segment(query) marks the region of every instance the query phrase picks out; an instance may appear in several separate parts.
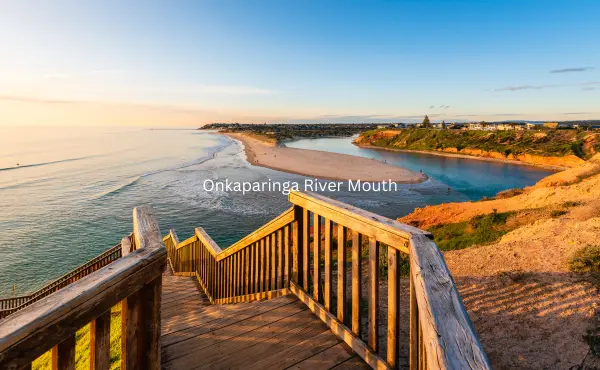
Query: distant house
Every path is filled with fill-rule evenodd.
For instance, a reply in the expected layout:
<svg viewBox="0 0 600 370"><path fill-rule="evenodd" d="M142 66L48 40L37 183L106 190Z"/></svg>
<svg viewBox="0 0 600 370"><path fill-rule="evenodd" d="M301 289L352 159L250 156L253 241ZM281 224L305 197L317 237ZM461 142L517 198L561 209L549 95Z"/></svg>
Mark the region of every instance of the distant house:
<svg viewBox="0 0 600 370"><path fill-rule="evenodd" d="M526 124L526 129L529 130L535 129L537 125L532 123L526 123L525 126Z"/></svg>
<svg viewBox="0 0 600 370"><path fill-rule="evenodd" d="M496 125L498 131L505 131L514 130L515 127L511 124L507 123L501 123Z"/></svg>
<svg viewBox="0 0 600 370"><path fill-rule="evenodd" d="M469 123L468 127L470 131L471 130L483 130L484 126L483 127L482 123Z"/></svg>

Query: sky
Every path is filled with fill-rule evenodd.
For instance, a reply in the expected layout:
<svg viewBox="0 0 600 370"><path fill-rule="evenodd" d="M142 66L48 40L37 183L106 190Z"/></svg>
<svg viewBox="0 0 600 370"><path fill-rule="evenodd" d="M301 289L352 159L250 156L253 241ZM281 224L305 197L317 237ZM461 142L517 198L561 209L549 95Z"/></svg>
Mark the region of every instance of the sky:
<svg viewBox="0 0 600 370"><path fill-rule="evenodd" d="M600 1L510 1L452 1L348 0L338 1L288 0L142 1L0 0L0 125L107 125L196 126L211 122L418 122L426 113L434 121L467 121L600 119Z"/></svg>

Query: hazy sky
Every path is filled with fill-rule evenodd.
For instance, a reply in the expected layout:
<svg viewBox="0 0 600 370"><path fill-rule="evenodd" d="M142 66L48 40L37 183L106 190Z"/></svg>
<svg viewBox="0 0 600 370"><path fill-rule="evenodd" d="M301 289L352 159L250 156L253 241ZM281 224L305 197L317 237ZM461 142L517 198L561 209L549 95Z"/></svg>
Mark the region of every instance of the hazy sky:
<svg viewBox="0 0 600 370"><path fill-rule="evenodd" d="M54 1L0 0L0 124L99 124L196 125L212 121L390 121L419 119L426 113L435 120L574 119L600 118L600 1L394 1L225 0L205 1Z"/></svg>

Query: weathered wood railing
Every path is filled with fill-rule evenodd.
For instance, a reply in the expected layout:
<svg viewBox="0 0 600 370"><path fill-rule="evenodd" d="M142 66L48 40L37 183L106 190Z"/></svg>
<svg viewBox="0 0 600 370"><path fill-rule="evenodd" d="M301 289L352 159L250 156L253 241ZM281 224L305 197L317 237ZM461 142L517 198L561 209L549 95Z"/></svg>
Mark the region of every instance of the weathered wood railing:
<svg viewBox="0 0 600 370"><path fill-rule="evenodd" d="M20 296L0 299L0 319L5 317L71 284L99 269L113 262L121 257L121 244L118 244L83 264L57 279L49 283L31 294Z"/></svg>
<svg viewBox="0 0 600 370"><path fill-rule="evenodd" d="M211 302L216 303L229 303L247 301L288 293L291 261L290 260L290 229L294 219L294 210L291 208L270 222L223 251L202 228L197 228L194 235L181 243L173 229L163 238L173 270L176 274L189 275L196 275Z"/></svg>
<svg viewBox="0 0 600 370"><path fill-rule="evenodd" d="M201 228L197 228L194 236L180 243L173 229L164 239L174 273L196 275L212 303L226 303L265 298L291 291L373 368L395 368L400 366L400 302L402 281L407 280L404 292L409 302L406 363L413 369L489 369L490 365L475 332L441 253L427 232L313 193L292 192L288 198L294 206L264 226L223 251ZM386 303L380 299L380 291L385 286ZM351 265L347 266L347 252L351 253ZM388 276L384 282L379 276L382 271ZM382 325L386 329L384 337L379 335ZM400 274L406 270L405 278Z"/></svg>
<svg viewBox="0 0 600 370"><path fill-rule="evenodd" d="M109 265L34 303L0 321L0 368L5 369L31 368L31 362L48 350L52 350L52 369L75 369L75 335L78 330L90 322L90 363L92 369L108 369L110 365L110 310L114 306L121 303L121 369L160 369L160 312L162 273L166 263L166 250L163 245L156 220L149 208L136 208L133 212L133 238L124 238L121 244L125 255ZM131 253L129 246L135 246Z"/></svg>

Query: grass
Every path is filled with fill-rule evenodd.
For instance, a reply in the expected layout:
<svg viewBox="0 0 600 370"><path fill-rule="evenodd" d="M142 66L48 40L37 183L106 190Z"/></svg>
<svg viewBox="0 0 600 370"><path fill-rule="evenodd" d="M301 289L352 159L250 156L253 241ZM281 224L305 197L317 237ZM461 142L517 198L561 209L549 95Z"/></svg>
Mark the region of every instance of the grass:
<svg viewBox="0 0 600 370"><path fill-rule="evenodd" d="M558 209L560 210L555 210L551 211L551 216L552 218L556 218L564 215L568 213L568 211L566 210Z"/></svg>
<svg viewBox="0 0 600 370"><path fill-rule="evenodd" d="M571 271L576 272L585 272L600 273L600 245L589 245L576 251L568 261L568 267Z"/></svg>
<svg viewBox="0 0 600 370"><path fill-rule="evenodd" d="M111 370L120 369L121 335L121 312L120 305L116 305L111 311L110 350ZM90 355L90 326L89 324L80 329L76 334L76 369L90 369L89 361ZM49 351L41 356L32 363L32 370L49 370L52 368L51 363L51 351Z"/></svg>
<svg viewBox="0 0 600 370"><path fill-rule="evenodd" d="M399 149L418 150L440 150L455 148L459 151L463 149L473 149L500 153L507 157L511 154L517 156L523 154L529 154L543 156L557 156L574 155L586 160L593 154L593 150L586 151L583 145L589 133L572 130L550 130L545 132L533 131L496 131L498 132L422 129L399 130L397 135L382 135L376 130L363 133L362 142L376 146ZM600 150L600 140L595 140L599 143L594 146L595 151Z"/></svg>
<svg viewBox="0 0 600 370"><path fill-rule="evenodd" d="M437 225L427 229L434 235L434 239L439 248L444 251L463 249L475 245L483 245L490 244L498 240L510 230L507 225L507 219L515 213L513 212L498 213L495 211L491 214L477 216L468 221L450 224Z"/></svg>

